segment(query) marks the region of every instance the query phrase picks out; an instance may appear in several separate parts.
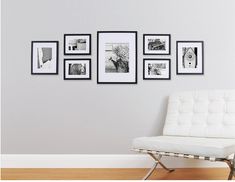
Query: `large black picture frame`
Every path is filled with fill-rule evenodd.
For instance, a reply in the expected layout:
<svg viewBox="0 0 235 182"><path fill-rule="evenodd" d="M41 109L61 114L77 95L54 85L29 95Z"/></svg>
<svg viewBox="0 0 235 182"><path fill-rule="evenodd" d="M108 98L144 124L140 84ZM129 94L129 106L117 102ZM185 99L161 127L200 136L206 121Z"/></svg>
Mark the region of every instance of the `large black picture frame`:
<svg viewBox="0 0 235 182"><path fill-rule="evenodd" d="M137 75L138 63L137 59L138 55L137 50L137 36L138 32L136 31L97 31L97 84L137 84ZM134 37L135 44L134 42L135 52L134 54L135 58L135 66L134 70L135 70L134 76L134 80L130 82L111 81L105 81L100 80L99 75L99 64L100 62L99 57L100 53L99 44L100 38L100 34L112 34L110 33L119 34L134 34L135 38Z"/></svg>

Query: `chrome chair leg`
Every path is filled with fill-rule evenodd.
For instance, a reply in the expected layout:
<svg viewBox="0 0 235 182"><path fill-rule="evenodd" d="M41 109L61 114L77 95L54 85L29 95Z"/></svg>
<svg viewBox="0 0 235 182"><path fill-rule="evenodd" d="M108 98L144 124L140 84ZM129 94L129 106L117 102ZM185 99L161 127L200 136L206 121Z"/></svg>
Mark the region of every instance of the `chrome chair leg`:
<svg viewBox="0 0 235 182"><path fill-rule="evenodd" d="M154 162L154 165L152 167L144 177L143 180L147 180L154 171L159 163L160 166L163 166L161 167L169 172L173 172L174 170L175 169L170 169L165 166L160 160L162 156L163 155L159 155L155 156L155 155L151 153L147 153L153 158Z"/></svg>
<svg viewBox="0 0 235 182"><path fill-rule="evenodd" d="M235 153L234 156L232 160L228 163L227 161L228 166L229 164L230 172L228 178L228 180L232 180L233 177L235 177Z"/></svg>
<svg viewBox="0 0 235 182"><path fill-rule="evenodd" d="M154 161L159 163L159 165L161 165L163 169L167 170L168 172L172 172L176 169L171 169L166 167L160 160L162 156L160 155L159 154L160 158L158 158L153 154L149 153L149 154L154 160Z"/></svg>
<svg viewBox="0 0 235 182"><path fill-rule="evenodd" d="M153 172L157 166L158 164L156 161L152 167L144 177L143 180L147 180Z"/></svg>

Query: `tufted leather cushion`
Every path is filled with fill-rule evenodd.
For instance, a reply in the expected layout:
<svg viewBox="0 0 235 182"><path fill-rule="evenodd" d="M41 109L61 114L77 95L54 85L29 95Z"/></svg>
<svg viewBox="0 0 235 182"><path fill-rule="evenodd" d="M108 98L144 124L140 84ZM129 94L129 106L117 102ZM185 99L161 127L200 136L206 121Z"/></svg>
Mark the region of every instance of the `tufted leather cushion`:
<svg viewBox="0 0 235 182"><path fill-rule="evenodd" d="M207 156L219 158L225 158L231 154L235 153L235 139L209 138L190 137L162 136L155 136L153 137L140 137L133 140L133 144L132 145L134 149L140 149L158 151L170 152L183 154L187 154L203 156Z"/></svg>
<svg viewBox="0 0 235 182"><path fill-rule="evenodd" d="M163 131L163 135L174 136L181 136L204 137L234 138L235 138L235 90L214 90L210 91L202 91L184 92L172 94L169 99L168 107L165 125Z"/></svg>

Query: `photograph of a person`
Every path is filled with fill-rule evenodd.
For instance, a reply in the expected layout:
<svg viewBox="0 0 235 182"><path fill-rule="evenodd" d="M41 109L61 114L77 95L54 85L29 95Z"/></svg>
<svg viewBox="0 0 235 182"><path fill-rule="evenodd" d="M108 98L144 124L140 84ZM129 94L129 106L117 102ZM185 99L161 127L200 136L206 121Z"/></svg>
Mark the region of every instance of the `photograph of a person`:
<svg viewBox="0 0 235 182"><path fill-rule="evenodd" d="M129 44L127 43L106 43L105 52L106 56L105 67L105 72L108 73L128 73L129 71Z"/></svg>
<svg viewBox="0 0 235 182"><path fill-rule="evenodd" d="M169 34L144 34L143 37L143 54L146 55L170 55L171 37L171 35Z"/></svg>
<svg viewBox="0 0 235 182"><path fill-rule="evenodd" d="M203 41L177 41L177 74L203 74L204 72L204 68L203 51L204 53Z"/></svg>
<svg viewBox="0 0 235 182"><path fill-rule="evenodd" d="M170 76L171 76L170 72L171 70L170 59L144 59L144 65L143 67L144 71L143 79L163 80L170 80Z"/></svg>
<svg viewBox="0 0 235 182"><path fill-rule="evenodd" d="M137 82L137 32L133 31L132 32L126 31L98 31L97 34L97 46L98 44L97 51L97 69L98 73L97 78L97 83L100 84L136 84Z"/></svg>
<svg viewBox="0 0 235 182"><path fill-rule="evenodd" d="M91 60L89 59L64 59L64 79L67 80L78 80L87 79L91 79Z"/></svg>
<svg viewBox="0 0 235 182"><path fill-rule="evenodd" d="M91 34L65 34L64 37L64 54L67 55L90 55L91 53Z"/></svg>
<svg viewBox="0 0 235 182"><path fill-rule="evenodd" d="M58 74L58 41L32 41L31 44L31 74Z"/></svg>

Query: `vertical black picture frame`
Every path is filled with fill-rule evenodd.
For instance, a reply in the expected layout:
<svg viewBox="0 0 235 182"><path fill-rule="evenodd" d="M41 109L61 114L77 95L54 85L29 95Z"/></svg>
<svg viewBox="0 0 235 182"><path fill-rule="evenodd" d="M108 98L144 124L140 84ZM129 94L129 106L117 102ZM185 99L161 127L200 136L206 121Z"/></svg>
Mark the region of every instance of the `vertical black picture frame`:
<svg viewBox="0 0 235 182"><path fill-rule="evenodd" d="M137 40L138 32L136 31L97 31L97 84L137 84L138 76L137 71L138 73L138 63L137 58L138 60L137 45L138 45ZM99 63L100 65L101 60L99 60L100 52L99 53L100 49L99 47L100 35L102 34L134 34L134 41L135 41L134 45L135 49L134 56L135 62L135 66L134 71L135 69L134 77L134 81L129 82L111 81L104 81L100 80L99 73L100 73L99 69L100 67Z"/></svg>
<svg viewBox="0 0 235 182"><path fill-rule="evenodd" d="M176 74L179 75L204 75L204 41L176 41ZM201 62L200 66L201 64L201 71L195 72L180 72L179 69L180 62L179 51L180 51L179 48L179 44L187 44L188 47L190 47L190 43L194 44L195 43L201 45L201 56L200 58ZM181 62L182 64L182 61Z"/></svg>
<svg viewBox="0 0 235 182"><path fill-rule="evenodd" d="M58 64L59 60L59 41L31 41L31 74L34 75L58 75L59 63ZM38 54L34 52L34 46L42 44L40 45L46 45L47 48L49 46L46 44L52 44L50 43L55 44L56 53L55 54L56 58L55 59L56 63L55 67L55 71L51 72L36 72L34 67L35 61L36 61L34 56L36 55L34 54Z"/></svg>

